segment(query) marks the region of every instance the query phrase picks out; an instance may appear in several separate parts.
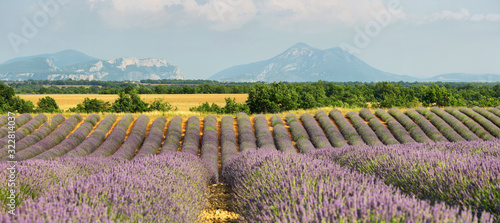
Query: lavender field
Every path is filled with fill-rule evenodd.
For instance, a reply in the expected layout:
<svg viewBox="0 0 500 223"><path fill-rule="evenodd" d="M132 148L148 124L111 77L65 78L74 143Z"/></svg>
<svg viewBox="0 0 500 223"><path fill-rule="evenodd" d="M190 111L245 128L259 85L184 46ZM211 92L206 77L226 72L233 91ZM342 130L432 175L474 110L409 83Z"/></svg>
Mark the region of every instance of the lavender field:
<svg viewBox="0 0 500 223"><path fill-rule="evenodd" d="M120 117L113 114L103 116L95 114L84 117L77 113L69 117L23 114L16 117L14 138L10 137L7 116L0 116L0 167L5 177L12 174L11 167L15 161L16 176L14 187L8 186L12 178L4 177L0 185L2 215L0 222L308 222L500 222L500 114L498 108L434 108L414 108L401 111L396 109L342 113L335 109L329 112L319 111L314 114L272 116L239 114L219 119L211 115L189 119L124 115ZM226 192L223 199L213 202L213 185L221 185ZM15 154L9 146L9 139L16 142ZM224 216L222 212L231 214L231 218Z"/></svg>

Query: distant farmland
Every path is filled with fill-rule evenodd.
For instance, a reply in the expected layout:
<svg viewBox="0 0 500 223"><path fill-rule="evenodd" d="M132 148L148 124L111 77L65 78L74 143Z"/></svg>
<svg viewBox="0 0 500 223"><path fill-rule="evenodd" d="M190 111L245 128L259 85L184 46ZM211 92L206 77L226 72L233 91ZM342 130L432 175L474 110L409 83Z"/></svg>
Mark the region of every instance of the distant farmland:
<svg viewBox="0 0 500 223"><path fill-rule="evenodd" d="M157 98L161 98L175 106L181 111L189 111L190 107L198 106L202 103L206 102L213 103L223 106L225 105L225 98L235 98L238 103L245 102L248 96L247 94L164 94L160 95L156 94L145 94L139 96L147 103L154 101ZM76 107L77 104L83 102L84 98L88 98L92 99L95 98L112 103L118 98L118 95L90 94L51 94L47 95L19 95L22 99L29 100L36 104L39 99L48 96L54 98L61 109L66 110L70 108Z"/></svg>

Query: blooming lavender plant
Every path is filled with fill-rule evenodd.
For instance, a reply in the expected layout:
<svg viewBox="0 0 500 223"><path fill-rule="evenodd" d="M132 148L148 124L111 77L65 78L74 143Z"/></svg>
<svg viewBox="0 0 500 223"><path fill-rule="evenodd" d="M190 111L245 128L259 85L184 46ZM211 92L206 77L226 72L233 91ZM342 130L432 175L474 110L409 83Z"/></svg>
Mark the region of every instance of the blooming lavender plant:
<svg viewBox="0 0 500 223"><path fill-rule="evenodd" d="M108 132L110 131L117 118L115 114L108 115L101 121L88 138L87 138L74 149L70 151L61 157L81 157L86 156L90 154L96 150L104 141Z"/></svg>
<svg viewBox="0 0 500 223"><path fill-rule="evenodd" d="M206 164L208 168L213 174L212 181L214 183L218 183L219 179L219 153L218 149L219 145L219 139L217 131L217 119L214 115L209 115L204 118L203 135L201 143L201 152L200 157Z"/></svg>
<svg viewBox="0 0 500 223"><path fill-rule="evenodd" d="M15 159L19 161L22 160L26 160L34 157L54 147L60 143L71 133L78 123L82 120L82 116L79 114L73 114L70 118L66 119L61 125L48 136L35 144L27 148L16 153Z"/></svg>
<svg viewBox="0 0 500 223"><path fill-rule="evenodd" d="M180 146L180 143L182 139L182 118L178 116L175 116L170 120L166 134L165 140L161 149L160 154L172 152L177 152Z"/></svg>
<svg viewBox="0 0 500 223"><path fill-rule="evenodd" d="M291 131L292 139L296 144L297 149L302 153L308 153L316 149L312 143L311 144L310 138L307 132L296 115L292 114L287 114L285 118L290 130Z"/></svg>
<svg viewBox="0 0 500 223"><path fill-rule="evenodd" d="M310 137L311 141L315 147L316 148L325 148L332 147L322 128L319 126L316 120L311 114L305 113L303 114L302 114L300 118L303 124L303 125L307 132Z"/></svg>
<svg viewBox="0 0 500 223"><path fill-rule="evenodd" d="M137 153L134 157L134 159L136 159L153 155L156 155L159 149L161 149L162 144L164 137L164 132L165 126L167 119L163 116L159 116L161 117L156 118L151 125L147 136L143 144Z"/></svg>
<svg viewBox="0 0 500 223"><path fill-rule="evenodd" d="M9 120L8 119L9 116L8 115L4 115L0 117L0 127L2 127L7 124Z"/></svg>
<svg viewBox="0 0 500 223"><path fill-rule="evenodd" d="M398 189L387 185L373 176L361 174L339 166L327 159L321 160L315 159L307 155L296 155L286 154L270 151L261 150L245 152L234 158L223 170L224 179L231 187L235 194L235 211L243 217L247 222L409 222L413 221L432 222L471 222L475 220L471 211L467 209L451 208L441 203L433 204L404 195ZM485 213L480 222L492 222L491 216ZM331 150L344 150L349 147Z"/></svg>
<svg viewBox="0 0 500 223"><path fill-rule="evenodd" d="M387 112L395 118L396 118L399 123L403 125L413 138L416 142L423 143L432 143L433 141L432 139L428 137L420 127L416 124L407 116L397 109L392 108L388 110L389 111Z"/></svg>
<svg viewBox="0 0 500 223"><path fill-rule="evenodd" d="M369 122L368 124L372 129L380 140L382 142L386 145L400 144L400 143L391 133L370 110L365 108L365 109L360 110L359 115L364 119Z"/></svg>
<svg viewBox="0 0 500 223"><path fill-rule="evenodd" d="M276 114L272 116L270 120L271 120L271 126L273 126L273 127L280 124L284 126L285 124L282 119L279 115Z"/></svg>
<svg viewBox="0 0 500 223"><path fill-rule="evenodd" d="M16 142L19 141L25 137L32 133L43 124L47 120L47 116L43 114L39 114L16 130L15 131L14 136L15 134L15 138L14 138ZM7 145L9 140L10 140L8 135L1 139L0 140L0 148L2 148L6 145Z"/></svg>
<svg viewBox="0 0 500 223"><path fill-rule="evenodd" d="M491 140L496 139L480 125L477 123L472 119L458 110L454 108L450 107L447 107L446 109L445 107L445 111L454 116L464 124L475 134L479 137L484 140Z"/></svg>
<svg viewBox="0 0 500 223"><path fill-rule="evenodd" d="M500 110L497 108L488 108L488 111L492 113L498 117L500 117Z"/></svg>
<svg viewBox="0 0 500 223"><path fill-rule="evenodd" d="M332 146L337 147L339 147L348 146L348 145L346 141L338 129L332 121L324 111L320 110L315 113L315 117L318 122L321 126Z"/></svg>
<svg viewBox="0 0 500 223"><path fill-rule="evenodd" d="M30 114L24 113L26 114L22 114L17 117L16 118L14 124L14 130L16 130L20 127L25 124L32 119L32 116ZM0 129L0 138L3 138L8 135L8 134L11 130L9 125L6 125L1 128Z"/></svg>
<svg viewBox="0 0 500 223"><path fill-rule="evenodd" d="M338 109L334 109L329 112L329 116L333 119L339 128L341 133L348 142L350 145L354 145L365 144L363 140L359 135L356 130L347 120L343 115Z"/></svg>
<svg viewBox="0 0 500 223"><path fill-rule="evenodd" d="M226 165L227 161L238 154L237 144L235 132L234 127L234 121L233 117L229 116L226 116L221 119L221 131L220 129L221 137L221 160L222 166Z"/></svg>
<svg viewBox="0 0 500 223"><path fill-rule="evenodd" d="M338 149L323 150L313 154L317 158L334 161L340 165L350 167L368 175L375 175L384 179L385 183L396 186L404 192L432 202L445 202L449 205L472 209L476 213L480 215L484 211L500 216L500 194L498 190L500 183L500 161L497 157L471 154L473 147L467 150L460 148L454 151L453 146L469 142L443 143L446 149L433 146L420 148L414 145L400 145L377 147L356 146ZM482 150L478 147L476 153Z"/></svg>
<svg viewBox="0 0 500 223"><path fill-rule="evenodd" d="M173 153L150 157L145 157L131 162L123 160L96 158L87 157L79 158L59 159L55 161L36 160L23 162L18 164L18 170L22 172L17 181L20 189L17 197L20 202L13 215L4 212L0 216L0 222L195 222L205 206L207 187L211 176L198 157L181 153ZM1 177L1 191L7 190L7 178ZM0 164L2 174L8 174L8 164ZM6 208L5 204L1 201L0 208Z"/></svg>
<svg viewBox="0 0 500 223"><path fill-rule="evenodd" d="M414 143L416 142L401 124L396 120L388 113L385 110L381 109L377 109L375 113L377 116L387 123L388 126L394 136L401 144L410 143Z"/></svg>
<svg viewBox="0 0 500 223"><path fill-rule="evenodd" d="M125 141L120 147L110 158L116 158L130 160L135 156L136 152L141 146L144 140L146 132L149 122L149 116L145 115L140 115L136 120L132 129Z"/></svg>
<svg viewBox="0 0 500 223"><path fill-rule="evenodd" d="M188 119L186 127L186 131L184 135L182 145L181 152L188 153L197 156L199 155L200 143L200 121L198 117L196 116L192 116Z"/></svg>
<svg viewBox="0 0 500 223"><path fill-rule="evenodd" d="M476 112L480 114L492 122L497 126L500 126L500 118L498 116L491 112L483 108L477 107L473 107L472 109Z"/></svg>
<svg viewBox="0 0 500 223"><path fill-rule="evenodd" d="M244 151L248 149L253 149L257 148L256 142L256 138L253 130L251 122L247 114L243 113L239 113L236 117L238 125L239 148L240 151Z"/></svg>
<svg viewBox="0 0 500 223"><path fill-rule="evenodd" d="M127 131L130 125L134 120L134 116L130 114L125 114L120 120L113 129L102 144L89 155L93 157L107 157L113 155L117 151L124 141L127 135ZM75 155L79 156L79 154L75 154Z"/></svg>
<svg viewBox="0 0 500 223"><path fill-rule="evenodd" d="M84 141L92 130L94 126L99 120L100 116L96 114L89 115L87 118L74 132L58 145L34 157L34 159L50 159L62 156L78 146L78 145Z"/></svg>
<svg viewBox="0 0 500 223"><path fill-rule="evenodd" d="M255 133L257 140L257 146L261 149L265 149L276 150L276 148L273 137L270 132L268 123L266 117L263 115L256 115L254 118L254 125Z"/></svg>
<svg viewBox="0 0 500 223"><path fill-rule="evenodd" d="M475 134L466 126L460 121L452 115L448 113L437 107L433 107L429 110L437 115L445 121L459 134L465 139L468 141L481 140L481 138L480 138Z"/></svg>
<svg viewBox="0 0 500 223"><path fill-rule="evenodd" d="M379 146L384 145L379 139L377 135L375 133L357 113L353 111L346 113L346 117L350 119L352 124L363 139L366 144L368 145L375 146Z"/></svg>
<svg viewBox="0 0 500 223"><path fill-rule="evenodd" d="M473 110L469 108L461 107L458 110L464 114L468 116L474 120L483 127L492 135L495 137L499 138L500 136L500 128L496 126L493 122L489 120L482 115L477 113ZM488 113L490 112L485 111Z"/></svg>
<svg viewBox="0 0 500 223"><path fill-rule="evenodd" d="M426 118L418 113L418 112L412 109L406 109L405 114L416 122L427 135L431 139L434 141L439 142L448 142L448 141L438 129Z"/></svg>
<svg viewBox="0 0 500 223"><path fill-rule="evenodd" d="M425 108L421 107L420 107L416 109L418 113L426 117L439 131L445 137L451 142L468 141L465 139L459 134L445 121L437 115L435 113L431 112Z"/></svg>

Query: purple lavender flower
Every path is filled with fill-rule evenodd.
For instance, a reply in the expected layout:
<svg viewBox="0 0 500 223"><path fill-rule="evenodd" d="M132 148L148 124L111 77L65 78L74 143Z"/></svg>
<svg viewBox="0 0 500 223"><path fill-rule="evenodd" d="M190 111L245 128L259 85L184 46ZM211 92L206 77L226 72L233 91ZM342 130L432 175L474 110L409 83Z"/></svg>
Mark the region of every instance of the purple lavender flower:
<svg viewBox="0 0 500 223"><path fill-rule="evenodd" d="M340 131L344 137L348 142L350 145L354 145L365 144L363 140L359 135L356 130L347 120L341 112L337 109L334 109L330 111L329 115L335 122L340 130Z"/></svg>
<svg viewBox="0 0 500 223"><path fill-rule="evenodd" d="M182 118L178 116L176 116L171 119L169 123L164 143L160 152L160 154L172 152L177 152L180 146L180 142L182 141Z"/></svg>
<svg viewBox="0 0 500 223"><path fill-rule="evenodd" d="M338 129L332 121L324 111L320 110L316 112L315 117L321 126L332 146L337 147L341 147L348 146L348 144Z"/></svg>
<svg viewBox="0 0 500 223"><path fill-rule="evenodd" d="M377 135L375 133L357 113L353 111L346 113L346 117L350 119L352 124L363 139L366 144L368 145L375 146L379 146L384 145L379 139Z"/></svg>
<svg viewBox="0 0 500 223"><path fill-rule="evenodd" d="M159 149L161 149L161 145L163 141L164 137L164 132L165 126L167 119L163 116L161 116L156 119L153 122L150 127L148 134L142 146L139 150L134 159L136 159L153 155L156 155Z"/></svg>
<svg viewBox="0 0 500 223"><path fill-rule="evenodd" d="M297 149L302 153L308 153L316 149L312 143L311 143L309 135L296 115L292 114L287 114L285 118L286 120L287 125L288 125L292 135L292 139L296 144Z"/></svg>

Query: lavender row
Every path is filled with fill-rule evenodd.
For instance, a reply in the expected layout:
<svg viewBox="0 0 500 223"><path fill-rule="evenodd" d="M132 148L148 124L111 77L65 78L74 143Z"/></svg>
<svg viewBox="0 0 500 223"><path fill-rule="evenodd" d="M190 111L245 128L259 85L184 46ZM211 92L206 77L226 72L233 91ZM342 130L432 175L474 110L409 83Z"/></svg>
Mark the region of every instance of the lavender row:
<svg viewBox="0 0 500 223"><path fill-rule="evenodd" d="M12 129L11 125L8 124L0 128L0 138L3 138L8 135L9 132L16 130L20 127L25 124L32 119L32 116L30 114L24 113L26 114L22 114L15 119L14 124L14 129Z"/></svg>
<svg viewBox="0 0 500 223"><path fill-rule="evenodd" d="M135 159L136 159L153 155L156 155L159 149L161 148L162 144L164 138L163 137L165 127L167 119L163 116L160 116L154 120L149 129L149 130L148 134L143 144L134 158Z"/></svg>
<svg viewBox="0 0 500 223"><path fill-rule="evenodd" d="M74 149L70 151L61 157L81 157L86 156L90 154L96 150L103 142L106 138L107 133L109 132L118 117L114 114L108 115L101 121L88 138L87 138Z"/></svg>
<svg viewBox="0 0 500 223"><path fill-rule="evenodd" d="M426 117L439 131L445 137L451 142L468 141L465 139L459 134L445 121L440 117L434 113L422 107L420 107L416 109L418 113Z"/></svg>
<svg viewBox="0 0 500 223"><path fill-rule="evenodd" d="M440 131L426 118L418 113L418 112L412 109L406 109L405 114L416 122L427 135L431 139L436 142L448 142L448 138L447 140Z"/></svg>
<svg viewBox="0 0 500 223"><path fill-rule="evenodd" d="M468 141L481 140L478 136L471 131L470 131L468 127L466 126L460 121L452 115L446 112L441 109L436 107L431 107L430 111L439 116L447 123L459 134L465 139Z"/></svg>
<svg viewBox="0 0 500 223"><path fill-rule="evenodd" d="M181 152L188 153L197 156L199 155L200 141L200 121L198 117L196 116L191 116L188 120L186 126L186 131L184 135L182 145Z"/></svg>
<svg viewBox="0 0 500 223"><path fill-rule="evenodd" d="M500 117L500 109L496 108L488 108L488 111L499 117Z"/></svg>
<svg viewBox="0 0 500 223"><path fill-rule="evenodd" d="M314 146L311 142L309 136L297 116L293 114L287 114L285 118L290 130L291 131L292 139L296 144L297 149L301 153L308 153L316 149L315 148Z"/></svg>
<svg viewBox="0 0 500 223"><path fill-rule="evenodd" d="M324 111L320 110L316 112L315 117L317 121L318 121L326 135L332 146L337 147L341 147L348 146L347 142L346 141L338 129L332 121Z"/></svg>
<svg viewBox="0 0 500 223"><path fill-rule="evenodd" d="M201 146L201 153L200 157L206 164L213 176L212 179L212 183L218 183L219 179L219 154L218 150L219 144L219 139L217 131L217 118L212 115L209 115L204 118L203 133L202 141Z"/></svg>
<svg viewBox="0 0 500 223"><path fill-rule="evenodd" d="M350 119L352 124L363 139L366 144L368 145L375 146L379 146L384 145L379 139L377 135L375 133L366 123L358 114L357 112L351 111L346 114L346 117Z"/></svg>
<svg viewBox="0 0 500 223"><path fill-rule="evenodd" d="M251 122L247 114L243 113L240 113L236 116L238 128L239 148L240 151L244 151L248 149L253 149L257 148L255 134L254 134Z"/></svg>
<svg viewBox="0 0 500 223"><path fill-rule="evenodd" d="M369 109L364 109L360 110L359 115L367 121L368 121L371 128L375 133L380 140L380 141L386 145L400 144L400 143L392 134L380 121Z"/></svg>
<svg viewBox="0 0 500 223"><path fill-rule="evenodd" d="M289 132L284 125L284 123L279 115L273 115L271 119L271 121L275 124L273 127L273 134L276 146L278 150L284 153L297 153L297 151L294 146ZM278 117L280 121L281 119L281 122L278 121ZM276 122L273 121L274 118Z"/></svg>
<svg viewBox="0 0 500 223"><path fill-rule="evenodd" d="M237 157L223 169L223 176L235 194L235 212L242 216L247 222L413 222L472 222L476 220L470 210L448 207L441 203L432 205L427 202L403 194L398 190L385 184L373 176L364 175L339 166L328 160L320 160L307 156L300 156L262 150L245 152ZM492 222L491 216L485 213L480 222Z"/></svg>
<svg viewBox="0 0 500 223"><path fill-rule="evenodd" d="M163 145L161 150L160 153L161 154L172 152L177 152L180 146L180 143L182 139L182 118L179 116L175 116L170 120Z"/></svg>
<svg viewBox="0 0 500 223"><path fill-rule="evenodd" d="M375 175L380 177L387 183L398 187L404 192L432 202L444 202L452 206L458 206L471 209L480 215L484 210L500 217L500 193L497 192L500 185L500 161L497 157L473 155L466 153L431 148L427 149L416 149L414 145L397 145L372 148L364 146L336 149L324 150L315 154L319 159L332 160L341 165L353 168L368 175Z"/></svg>
<svg viewBox="0 0 500 223"><path fill-rule="evenodd" d="M220 141L221 145L221 160L222 166L226 165L227 161L238 154L237 144L235 132L234 127L234 121L233 117L229 116L226 116L221 119L221 128L220 133L221 131L221 137Z"/></svg>
<svg viewBox="0 0 500 223"><path fill-rule="evenodd" d="M313 144L317 149L326 148L332 147L332 146L329 141L321 127L318 124L316 120L311 114L305 113L303 114L302 114L300 118Z"/></svg>
<svg viewBox="0 0 500 223"><path fill-rule="evenodd" d="M3 212L0 216L0 222L195 222L203 209L207 198L206 193L210 175L198 158L187 154L173 153L159 156L150 157L131 162L98 158L61 159L54 161L35 160L22 162L17 166L22 175L16 182L21 188L16 197L20 203L13 215ZM2 177L0 184L2 191L7 188L7 178ZM8 164L0 164L2 174L6 175ZM6 206L2 201L0 207L5 210Z"/></svg>
<svg viewBox="0 0 500 223"><path fill-rule="evenodd" d="M8 123L9 119L9 115L4 115L0 117L0 127L2 127Z"/></svg>
<svg viewBox="0 0 500 223"><path fill-rule="evenodd" d="M496 115L483 108L477 107L473 107L472 110L480 114L486 118L490 121L494 123L496 126L500 126L500 118Z"/></svg>
<svg viewBox="0 0 500 223"><path fill-rule="evenodd" d="M39 114L16 130L14 134L16 136L12 139L9 139L8 135L0 139L0 148L2 148L6 145L7 145L9 140L14 140L17 142L34 132L36 129L40 127L43 123L47 121L47 116L43 114Z"/></svg>
<svg viewBox="0 0 500 223"><path fill-rule="evenodd" d="M141 146L144 140L146 132L149 122L149 116L145 115L140 115L136 120L131 130L124 143L120 147L110 158L116 158L130 160L135 156L136 152Z"/></svg>
<svg viewBox="0 0 500 223"><path fill-rule="evenodd" d="M254 125L255 133L257 140L257 146L261 149L267 149L276 150L276 148L273 137L271 134L267 120L267 118L263 115L256 115L254 118Z"/></svg>
<svg viewBox="0 0 500 223"><path fill-rule="evenodd" d="M279 115L273 115L270 120L271 120L271 126L273 126L273 127L280 124L284 126L285 124L282 119Z"/></svg>
<svg viewBox="0 0 500 223"><path fill-rule="evenodd" d="M338 109L334 109L329 112L329 116L334 120L340 130L340 131L344 137L348 142L350 145L354 145L365 144L363 140L356 131L356 129L347 121L343 115Z"/></svg>
<svg viewBox="0 0 500 223"><path fill-rule="evenodd" d="M75 148L84 141L92 130L96 123L100 120L100 116L96 114L91 114L93 115L88 116L86 120L69 136L66 139L56 146L34 157L34 159L50 159L62 156Z"/></svg>
<svg viewBox="0 0 500 223"><path fill-rule="evenodd" d="M468 116L464 114L456 109L451 107L446 107L445 110L447 112L455 117L468 127L471 131L479 137L484 140L492 140L495 138L481 126Z"/></svg>
<svg viewBox="0 0 500 223"><path fill-rule="evenodd" d="M63 141L75 128L82 119L82 116L79 114L74 114L69 118L67 119L49 135L45 138L33 145L23 150L16 152L15 159L19 161L22 160L26 160L34 157L54 147Z"/></svg>
<svg viewBox="0 0 500 223"><path fill-rule="evenodd" d="M414 143L416 142L402 125L396 120L388 113L384 110L380 109L377 109L375 113L377 116L387 123L388 126L394 136L401 144L410 143Z"/></svg>
<svg viewBox="0 0 500 223"><path fill-rule="evenodd" d="M431 143L434 141L428 137L417 124L416 124L407 116L397 109L392 108L388 110L388 113L398 120L399 123L403 125L413 138L416 142L423 143Z"/></svg>
<svg viewBox="0 0 500 223"><path fill-rule="evenodd" d="M458 110L462 113L466 115L476 121L476 125L479 124L485 129L493 136L499 138L500 136L500 128L499 128L492 122L480 114L477 113L473 110L469 108L461 107Z"/></svg>
<svg viewBox="0 0 500 223"><path fill-rule="evenodd" d="M91 152L89 156L94 157L106 157L110 156L115 153L122 144L126 137L130 125L134 120L134 116L130 114L125 114L116 125L111 132L98 148Z"/></svg>

